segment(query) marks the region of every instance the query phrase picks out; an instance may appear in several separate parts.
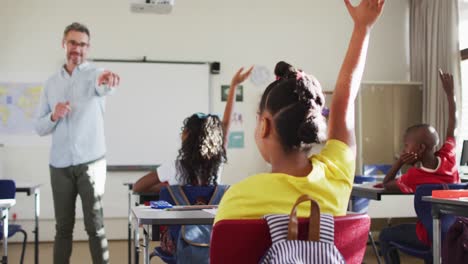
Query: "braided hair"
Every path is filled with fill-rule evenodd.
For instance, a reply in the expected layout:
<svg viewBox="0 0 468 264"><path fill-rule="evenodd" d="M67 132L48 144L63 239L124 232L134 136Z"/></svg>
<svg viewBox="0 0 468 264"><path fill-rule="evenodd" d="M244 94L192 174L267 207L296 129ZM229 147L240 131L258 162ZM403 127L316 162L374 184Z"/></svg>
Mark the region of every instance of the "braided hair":
<svg viewBox="0 0 468 264"><path fill-rule="evenodd" d="M326 123L322 112L325 102L321 87L318 81L313 77L304 73L302 70L296 70L293 66L283 61L281 61L276 64L275 70L276 80L268 86L262 96L259 107L259 112L268 111L273 117L274 125L279 135L281 144L286 152L293 150L309 151L313 143L320 143L324 141L326 137Z"/></svg>
<svg viewBox="0 0 468 264"><path fill-rule="evenodd" d="M177 179L181 184L202 185L216 185L217 181L218 171L221 164L227 162L226 151L224 147L224 139L222 123L218 116L212 115L194 114L184 120L183 133L185 133L185 137L182 142L176 162L177 172Z"/></svg>

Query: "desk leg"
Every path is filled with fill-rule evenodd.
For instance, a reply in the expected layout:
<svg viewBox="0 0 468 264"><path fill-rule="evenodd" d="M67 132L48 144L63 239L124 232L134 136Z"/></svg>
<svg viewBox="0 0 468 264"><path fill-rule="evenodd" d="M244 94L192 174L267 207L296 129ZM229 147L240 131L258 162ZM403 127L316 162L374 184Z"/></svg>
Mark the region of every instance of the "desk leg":
<svg viewBox="0 0 468 264"><path fill-rule="evenodd" d="M129 185L128 196L128 264L131 264L132 247L131 243L132 223L131 203L132 190L130 186Z"/></svg>
<svg viewBox="0 0 468 264"><path fill-rule="evenodd" d="M1 217L3 225L3 251L4 251L2 259L2 263L4 264L8 263L7 252L8 254L8 247L7 243L8 235L8 220L9 210L10 209L6 208L2 210L1 211Z"/></svg>
<svg viewBox="0 0 468 264"><path fill-rule="evenodd" d="M438 214L433 218L433 264L440 264L441 262L441 243L440 245L441 240L440 221Z"/></svg>
<svg viewBox="0 0 468 264"><path fill-rule="evenodd" d="M35 227L34 231L35 235L34 242L35 240L34 248L35 246L34 253L34 263L37 264L39 263L39 224L40 204L40 190L38 189L36 189L34 193L35 213Z"/></svg>
<svg viewBox="0 0 468 264"><path fill-rule="evenodd" d="M148 225L147 225L143 227L144 237L144 244L143 248L144 252L144 264L150 264L149 253L149 230L150 226Z"/></svg>
<svg viewBox="0 0 468 264"><path fill-rule="evenodd" d="M134 264L139 264L139 250L140 252L139 243L139 224L137 223L133 223L134 227L134 251L135 249L134 254L135 260Z"/></svg>

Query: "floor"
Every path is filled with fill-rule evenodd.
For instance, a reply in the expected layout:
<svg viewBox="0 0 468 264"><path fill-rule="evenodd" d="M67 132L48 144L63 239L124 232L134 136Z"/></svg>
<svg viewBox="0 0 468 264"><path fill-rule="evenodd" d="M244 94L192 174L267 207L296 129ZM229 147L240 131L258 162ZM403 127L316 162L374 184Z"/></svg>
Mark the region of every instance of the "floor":
<svg viewBox="0 0 468 264"><path fill-rule="evenodd" d="M115 240L113 241L109 241L110 255L110 263L120 264L124 264L128 263L127 244L127 240ZM91 260L87 241L83 241L81 242L76 242L75 241L71 260L71 264L76 264L91 263ZM53 243L40 243L39 251L40 253L40 263L52 263ZM21 250L21 244L16 243L12 244L9 244L9 263L14 264L19 263L19 259ZM32 264L33 262L34 247L32 243L28 243L26 251L25 262L23 263ZM377 263L376 259L370 246L368 248L363 263L370 264ZM424 263L423 261L406 255L401 255L401 263L414 264L420 264ZM153 264L158 264L163 263L158 259L154 258L151 262ZM155 242L152 246L156 246Z"/></svg>

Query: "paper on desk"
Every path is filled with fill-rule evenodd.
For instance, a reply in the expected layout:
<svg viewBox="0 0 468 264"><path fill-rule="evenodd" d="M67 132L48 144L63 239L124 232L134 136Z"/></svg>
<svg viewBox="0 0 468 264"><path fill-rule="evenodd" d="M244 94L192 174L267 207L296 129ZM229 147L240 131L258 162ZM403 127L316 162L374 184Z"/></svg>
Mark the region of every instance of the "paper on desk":
<svg viewBox="0 0 468 264"><path fill-rule="evenodd" d="M201 209L204 211L209 213L213 215L216 215L217 211L217 208L214 208L210 209Z"/></svg>

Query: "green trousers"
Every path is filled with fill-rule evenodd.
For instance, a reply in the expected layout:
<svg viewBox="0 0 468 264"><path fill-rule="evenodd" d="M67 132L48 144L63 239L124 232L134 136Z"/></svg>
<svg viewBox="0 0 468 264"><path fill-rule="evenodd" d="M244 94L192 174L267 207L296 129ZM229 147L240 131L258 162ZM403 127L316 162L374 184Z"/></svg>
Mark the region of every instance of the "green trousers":
<svg viewBox="0 0 468 264"><path fill-rule="evenodd" d="M56 232L54 244L54 264L68 264L72 251L73 231L75 220L76 197L80 196L82 205L85 228L89 238L89 245L93 262L95 264L109 262L108 242L105 235L103 219L103 210L101 200L104 190L106 175L106 162L104 158L90 163L81 164L64 168L56 168L50 165L50 171L56 223Z"/></svg>

